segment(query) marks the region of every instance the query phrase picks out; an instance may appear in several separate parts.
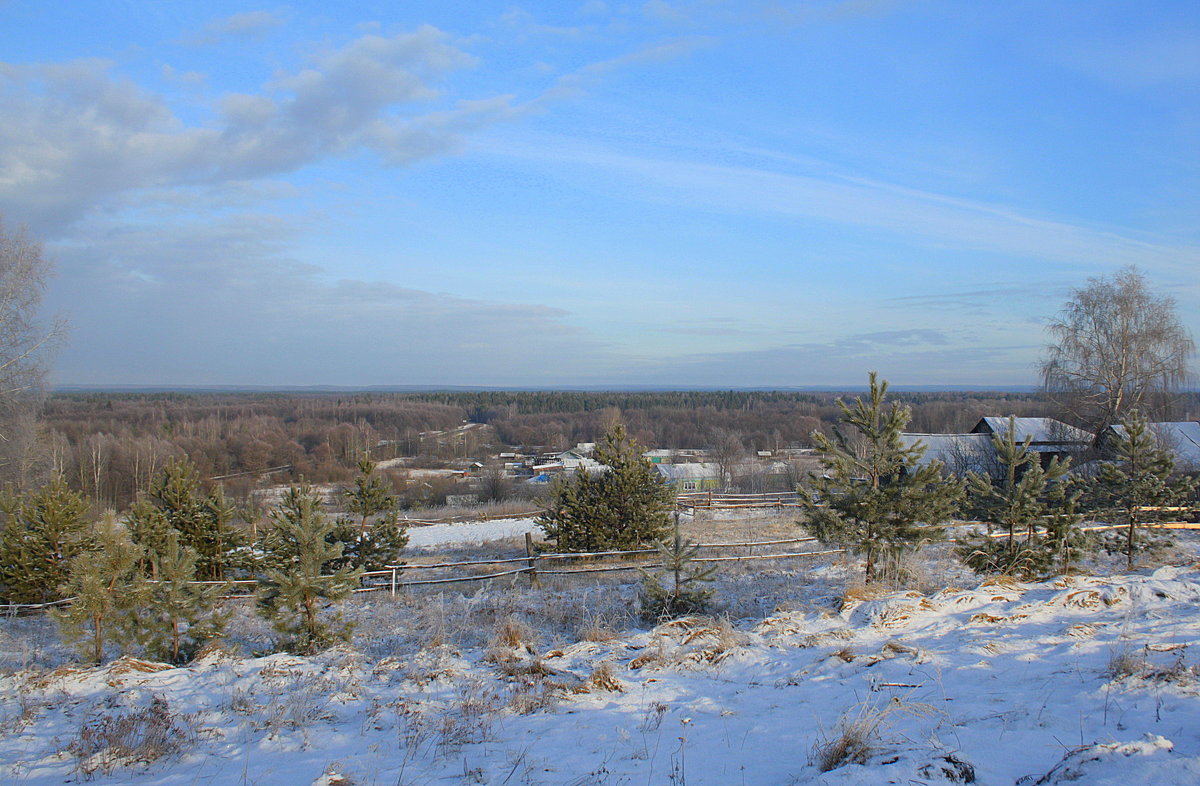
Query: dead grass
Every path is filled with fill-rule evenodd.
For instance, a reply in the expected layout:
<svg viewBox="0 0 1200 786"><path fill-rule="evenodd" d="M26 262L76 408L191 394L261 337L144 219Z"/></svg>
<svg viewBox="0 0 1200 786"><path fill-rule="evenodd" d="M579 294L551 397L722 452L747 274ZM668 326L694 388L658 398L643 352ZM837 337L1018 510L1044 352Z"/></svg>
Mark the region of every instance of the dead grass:
<svg viewBox="0 0 1200 786"><path fill-rule="evenodd" d="M3 708L0 712L0 735L4 735L16 733L22 730L32 723L46 709L52 706L53 700L42 693L33 690L26 686L19 686L10 697L4 697Z"/></svg>
<svg viewBox="0 0 1200 786"><path fill-rule="evenodd" d="M587 692L595 691L616 692L625 692L625 686L618 676L617 671L610 661L602 661L594 666L592 671L583 685Z"/></svg>
<svg viewBox="0 0 1200 786"><path fill-rule="evenodd" d="M1139 647L1125 645L1112 652L1104 673L1110 680L1138 679L1148 681L1183 684L1195 681L1200 675L1200 666L1187 664L1187 645L1169 647L1146 645ZM1156 664L1152 655L1156 652L1170 652L1169 662Z"/></svg>
<svg viewBox="0 0 1200 786"><path fill-rule="evenodd" d="M84 779L89 780L99 773L107 775L120 768L147 764L184 752L196 739L195 718L190 715L173 714L165 698L155 696L148 707L121 713L104 713L90 718L83 723L76 738L69 743L66 750L76 758L77 770Z"/></svg>
<svg viewBox="0 0 1200 786"><path fill-rule="evenodd" d="M611 619L604 615L598 614L589 614L577 632L577 636L580 641L601 642L608 642L618 640L621 635Z"/></svg>
<svg viewBox="0 0 1200 786"><path fill-rule="evenodd" d="M533 651L536 641L536 637L532 628L524 621L514 616L507 616L498 623L489 646L494 649L499 648L505 648L511 650L522 650Z"/></svg>
<svg viewBox="0 0 1200 786"><path fill-rule="evenodd" d="M698 517L681 516L681 531L684 536L697 542L739 542L791 538L804 535L797 523L798 515L796 510L784 508L778 511L772 509L733 511L700 511Z"/></svg>
<svg viewBox="0 0 1200 786"><path fill-rule="evenodd" d="M865 702L842 714L832 731L820 735L810 751L810 762L823 773L851 763L863 764L892 745L890 733L897 719L905 715L922 718L937 714L937 710L929 704L905 701L896 696L885 703Z"/></svg>
<svg viewBox="0 0 1200 786"><path fill-rule="evenodd" d="M866 583L860 580L856 580L846 586L842 594L840 609L845 610L857 604L881 597L892 592L893 588L883 583Z"/></svg>
<svg viewBox="0 0 1200 786"><path fill-rule="evenodd" d="M262 714L256 721L255 726L273 735L288 730L303 730L323 721L331 720L335 716L329 709L331 698L336 688L332 680L315 675L307 675L280 683L271 693L265 704L258 698L258 706Z"/></svg>

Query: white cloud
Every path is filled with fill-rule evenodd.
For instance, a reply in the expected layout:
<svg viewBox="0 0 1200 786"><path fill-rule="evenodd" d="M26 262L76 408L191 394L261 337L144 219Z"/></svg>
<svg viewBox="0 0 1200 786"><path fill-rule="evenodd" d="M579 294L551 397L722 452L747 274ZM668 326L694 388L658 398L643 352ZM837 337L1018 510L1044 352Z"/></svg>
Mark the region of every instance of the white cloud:
<svg viewBox="0 0 1200 786"><path fill-rule="evenodd" d="M1015 330L993 338L984 348L973 331L920 328L849 335L826 342L783 345L759 350L701 353L671 360L647 359L634 370L638 383L667 385L762 386L852 385L864 383L868 370L877 370L885 378L897 384L1034 384L1029 358L1035 344L1020 343L1026 336Z"/></svg>
<svg viewBox="0 0 1200 786"><path fill-rule="evenodd" d="M283 25L285 21L280 14L261 10L239 13L210 21L190 42L196 45L211 45L230 38L260 38L271 30Z"/></svg>
<svg viewBox="0 0 1200 786"><path fill-rule="evenodd" d="M44 234L68 224L105 199L129 190L218 183L283 174L327 157L369 149L395 165L454 149L461 134L511 115L509 95L456 103L449 109L414 111L438 96L437 82L449 72L474 65L475 58L453 45L442 31L428 26L396 36L365 35L345 46L314 56L305 68L273 79L257 94L225 94L216 104L216 116L207 123L186 123L158 96L114 75L111 61L82 60L64 64L0 67L0 114L7 119L0 127L0 213L19 216Z"/></svg>
<svg viewBox="0 0 1200 786"><path fill-rule="evenodd" d="M590 187L620 188L633 198L723 213L770 215L786 220L810 220L892 233L927 246L1064 262L1095 269L1133 264L1177 275L1200 266L1200 247L1171 239L1145 238L1128 233L1026 214L1009 206L972 200L840 173L832 166L808 166L804 172L770 162L763 165L725 165L644 157L616 153L564 139L524 145L512 143L488 148L492 153L548 162L560 176L571 177L568 165L579 165L587 172L604 171L605 178L587 178Z"/></svg>

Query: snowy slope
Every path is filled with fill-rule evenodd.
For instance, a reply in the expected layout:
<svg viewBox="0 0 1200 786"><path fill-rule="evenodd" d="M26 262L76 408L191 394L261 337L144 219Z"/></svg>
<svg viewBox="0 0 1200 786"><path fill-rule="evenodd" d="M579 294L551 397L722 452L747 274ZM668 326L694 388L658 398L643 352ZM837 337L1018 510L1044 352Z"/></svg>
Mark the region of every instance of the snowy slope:
<svg viewBox="0 0 1200 786"><path fill-rule="evenodd" d="M20 672L0 678L0 782L55 785L88 772L95 783L183 784L436 783L543 784L850 784L974 782L985 784L1200 784L1200 688L1191 651L1200 640L1200 570L1168 566L1151 574L1063 579L1041 583L991 583L929 595L901 592L849 603L838 613L780 613L741 631L707 620L678 621L647 632L533 653L517 640L475 652L433 646L409 657L372 659L346 648L307 659L283 655L247 659L215 653L187 668L164 669L130 660L99 668ZM81 732L150 706L157 697L159 717L173 718L165 757L146 766L103 746L104 734ZM814 745L838 735L840 719L881 715L882 725L865 760L822 773L812 762Z"/></svg>

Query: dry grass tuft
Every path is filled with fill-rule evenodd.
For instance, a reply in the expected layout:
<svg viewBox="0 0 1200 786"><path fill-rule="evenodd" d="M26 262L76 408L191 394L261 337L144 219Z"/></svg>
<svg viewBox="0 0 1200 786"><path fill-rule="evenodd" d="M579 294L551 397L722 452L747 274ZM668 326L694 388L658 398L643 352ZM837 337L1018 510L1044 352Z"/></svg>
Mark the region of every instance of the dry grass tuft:
<svg viewBox="0 0 1200 786"><path fill-rule="evenodd" d="M591 673L583 685L588 691L593 690L611 692L624 692L625 688L618 676L616 670L610 661L603 661L595 665Z"/></svg>
<svg viewBox="0 0 1200 786"><path fill-rule="evenodd" d="M907 645L897 640L893 639L888 641L883 645L882 649L884 653L892 655L910 655L915 657L919 657L921 652L918 648Z"/></svg>
<svg viewBox="0 0 1200 786"><path fill-rule="evenodd" d="M490 644L492 648L506 648L512 650L524 649L531 651L536 641L535 633L529 625L516 617L508 616L501 620L497 626Z"/></svg>
<svg viewBox="0 0 1200 786"><path fill-rule="evenodd" d="M664 645L664 636L655 636L651 646L641 653L630 660L628 666L629 670L638 670L647 666L664 667L673 661Z"/></svg>
<svg viewBox="0 0 1200 786"><path fill-rule="evenodd" d="M810 760L821 772L828 772L844 765L853 763L864 764L873 756L889 747L888 733L898 716L928 717L938 712L932 705L904 701L896 696L882 705L871 702L866 702L843 714L831 733L821 735L812 748Z"/></svg>
<svg viewBox="0 0 1200 786"><path fill-rule="evenodd" d="M620 634L606 617L602 615L593 615L586 618L577 633L579 641L602 642L609 642L620 638Z"/></svg>
<svg viewBox="0 0 1200 786"><path fill-rule="evenodd" d="M1186 657L1187 649L1186 645L1168 647L1144 645L1137 649L1126 646L1112 652L1104 673L1109 679L1116 680L1134 678L1158 682L1186 683L1194 681L1200 674L1200 667L1188 665ZM1172 650L1175 654L1173 661L1167 665L1157 666L1150 660L1152 651L1168 652Z"/></svg>
<svg viewBox="0 0 1200 786"><path fill-rule="evenodd" d="M1002 574L987 577L980 583L980 587L997 587L1008 590L1018 590L1022 589L1022 584L1017 578L1007 575Z"/></svg>
<svg viewBox="0 0 1200 786"><path fill-rule="evenodd" d="M1112 652L1105 670L1105 675L1111 679L1118 680L1133 676L1139 676L1148 669L1148 661L1144 649L1135 650L1126 646Z"/></svg>
<svg viewBox="0 0 1200 786"><path fill-rule="evenodd" d="M855 582L847 586L843 592L841 600L841 610L845 610L859 603L877 598L892 591L889 587L876 583L869 584L860 582Z"/></svg>
<svg viewBox="0 0 1200 786"><path fill-rule="evenodd" d="M735 652L745 647L749 640L747 635L737 630L728 618L719 618L709 626L693 629L684 638L682 643L686 645L698 641L705 645L687 655L690 660L701 663L718 664Z"/></svg>
<svg viewBox="0 0 1200 786"><path fill-rule="evenodd" d="M119 675L133 673L152 673L173 668L171 665L138 659L128 656L123 656L110 663L107 667L108 675Z"/></svg>
<svg viewBox="0 0 1200 786"><path fill-rule="evenodd" d="M160 759L182 753L196 738L193 715L173 715L165 698L155 697L147 708L132 710L123 714L103 714L91 718L84 722L77 737L67 746L67 750L76 757L78 770L85 779L91 779L98 772L108 775L119 768L152 763Z"/></svg>

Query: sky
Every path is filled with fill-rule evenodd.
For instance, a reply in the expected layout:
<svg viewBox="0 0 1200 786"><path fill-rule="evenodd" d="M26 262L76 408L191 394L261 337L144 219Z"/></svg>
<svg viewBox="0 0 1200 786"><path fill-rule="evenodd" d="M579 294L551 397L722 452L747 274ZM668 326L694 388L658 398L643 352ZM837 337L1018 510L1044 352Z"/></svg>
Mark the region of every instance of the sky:
<svg viewBox="0 0 1200 786"><path fill-rule="evenodd" d="M901 386L1034 386L1047 322L1087 280L1136 264L1155 291L1175 298L1181 320L1200 336L1200 4L1193 2L854 0L482 2L190 3L132 0L0 0L0 216L9 230L24 224L56 266L45 295L45 314L66 318L71 331L54 364L53 381L61 385L264 385L567 387L636 386L729 388L862 385L870 370Z"/></svg>

